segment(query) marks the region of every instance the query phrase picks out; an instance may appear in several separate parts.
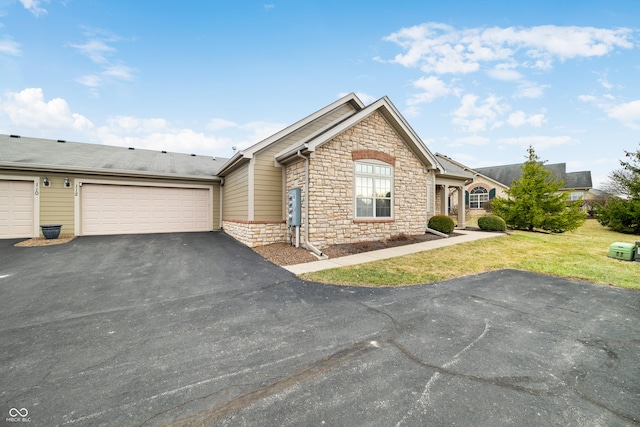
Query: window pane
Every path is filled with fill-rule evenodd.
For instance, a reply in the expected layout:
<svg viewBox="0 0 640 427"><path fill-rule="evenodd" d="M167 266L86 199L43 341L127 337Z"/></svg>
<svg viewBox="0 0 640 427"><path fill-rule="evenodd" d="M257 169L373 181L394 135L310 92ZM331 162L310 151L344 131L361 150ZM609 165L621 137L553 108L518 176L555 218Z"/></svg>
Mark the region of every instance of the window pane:
<svg viewBox="0 0 640 427"><path fill-rule="evenodd" d="M391 180L384 178L375 178L375 191L376 197L391 197Z"/></svg>
<svg viewBox="0 0 640 427"><path fill-rule="evenodd" d="M391 217L391 200L389 199L376 199L376 217Z"/></svg>
<svg viewBox="0 0 640 427"><path fill-rule="evenodd" d="M477 186L479 187L474 187L470 192L470 194L488 194L488 191L483 187Z"/></svg>
<svg viewBox="0 0 640 427"><path fill-rule="evenodd" d="M356 203L356 216L361 217L373 217L373 199L369 198L357 198Z"/></svg>
<svg viewBox="0 0 640 427"><path fill-rule="evenodd" d="M356 177L356 197L373 197L373 179L371 178L360 177Z"/></svg>
<svg viewBox="0 0 640 427"><path fill-rule="evenodd" d="M355 162L355 193L356 217L367 218L391 218L392 190L392 184L393 168L389 166L371 164Z"/></svg>

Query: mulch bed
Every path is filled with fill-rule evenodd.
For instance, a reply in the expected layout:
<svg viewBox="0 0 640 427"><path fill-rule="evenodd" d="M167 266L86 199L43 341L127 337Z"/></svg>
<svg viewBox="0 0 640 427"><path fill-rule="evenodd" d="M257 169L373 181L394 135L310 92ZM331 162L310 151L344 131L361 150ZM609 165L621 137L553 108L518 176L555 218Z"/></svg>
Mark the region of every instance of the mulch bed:
<svg viewBox="0 0 640 427"><path fill-rule="evenodd" d="M33 247L48 246L62 244L67 243L74 239L77 236L62 236L55 239L46 239L42 237L34 238L20 242L13 246L20 247Z"/></svg>
<svg viewBox="0 0 640 427"><path fill-rule="evenodd" d="M364 241L348 244L343 244L333 245L321 250L330 258L334 258L366 252L428 241L441 239L441 237L431 234L409 235L402 234L385 240L373 241ZM268 260L277 265L284 266L315 261L318 259L308 250L301 247L297 248L286 243L277 243L275 244L267 245L254 248L253 250ZM451 237L456 236L455 232Z"/></svg>

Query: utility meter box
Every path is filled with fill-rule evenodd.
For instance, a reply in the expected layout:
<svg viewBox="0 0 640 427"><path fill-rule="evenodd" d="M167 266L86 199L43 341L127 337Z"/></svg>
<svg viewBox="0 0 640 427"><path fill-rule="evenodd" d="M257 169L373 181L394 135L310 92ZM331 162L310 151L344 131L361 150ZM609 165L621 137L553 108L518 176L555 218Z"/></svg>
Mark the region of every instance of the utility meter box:
<svg viewBox="0 0 640 427"><path fill-rule="evenodd" d="M628 261L632 261L634 258L636 248L634 244L621 242L616 242L611 244L609 248L608 256L616 259Z"/></svg>
<svg viewBox="0 0 640 427"><path fill-rule="evenodd" d="M301 226L301 189L300 187L288 190L287 221L287 226Z"/></svg>

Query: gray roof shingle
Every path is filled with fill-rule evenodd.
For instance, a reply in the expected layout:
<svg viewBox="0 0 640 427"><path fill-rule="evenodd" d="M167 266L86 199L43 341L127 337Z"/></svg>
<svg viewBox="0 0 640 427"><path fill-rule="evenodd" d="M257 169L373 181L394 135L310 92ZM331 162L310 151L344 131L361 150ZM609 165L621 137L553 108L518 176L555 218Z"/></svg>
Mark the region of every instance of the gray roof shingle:
<svg viewBox="0 0 640 427"><path fill-rule="evenodd" d="M545 164L544 168L552 172L552 177L565 181L564 189L581 188L592 188L591 171L574 172L566 173L566 163L559 163L557 164ZM473 169L477 172L503 184L507 186L512 186L513 182L521 177L522 171L521 169L523 164L511 164L498 166L478 168Z"/></svg>
<svg viewBox="0 0 640 427"><path fill-rule="evenodd" d="M439 163L442 167L443 171L442 175L471 179L474 179L474 174L466 170L457 163L450 158L440 153L436 153L435 155Z"/></svg>
<svg viewBox="0 0 640 427"><path fill-rule="evenodd" d="M61 170L112 173L129 173L133 175L156 175L198 178L213 178L218 170L227 159L208 156L193 155L140 149L133 149L104 145L50 140L46 139L0 135L0 166L11 167L35 167L40 169L47 168L54 170Z"/></svg>

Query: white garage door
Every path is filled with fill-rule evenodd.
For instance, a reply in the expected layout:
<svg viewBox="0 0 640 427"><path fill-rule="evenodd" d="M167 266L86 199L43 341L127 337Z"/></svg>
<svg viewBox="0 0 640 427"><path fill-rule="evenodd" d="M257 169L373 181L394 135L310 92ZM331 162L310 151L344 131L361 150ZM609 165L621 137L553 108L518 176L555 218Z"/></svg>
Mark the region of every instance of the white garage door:
<svg viewBox="0 0 640 427"><path fill-rule="evenodd" d="M149 187L117 185L89 184L85 183L81 188L81 235L157 233L199 231L210 231L212 209L209 205L209 189L187 188Z"/></svg>
<svg viewBox="0 0 640 427"><path fill-rule="evenodd" d="M33 237L34 229L34 185L32 181L18 181L0 180L0 238L10 238Z"/></svg>

